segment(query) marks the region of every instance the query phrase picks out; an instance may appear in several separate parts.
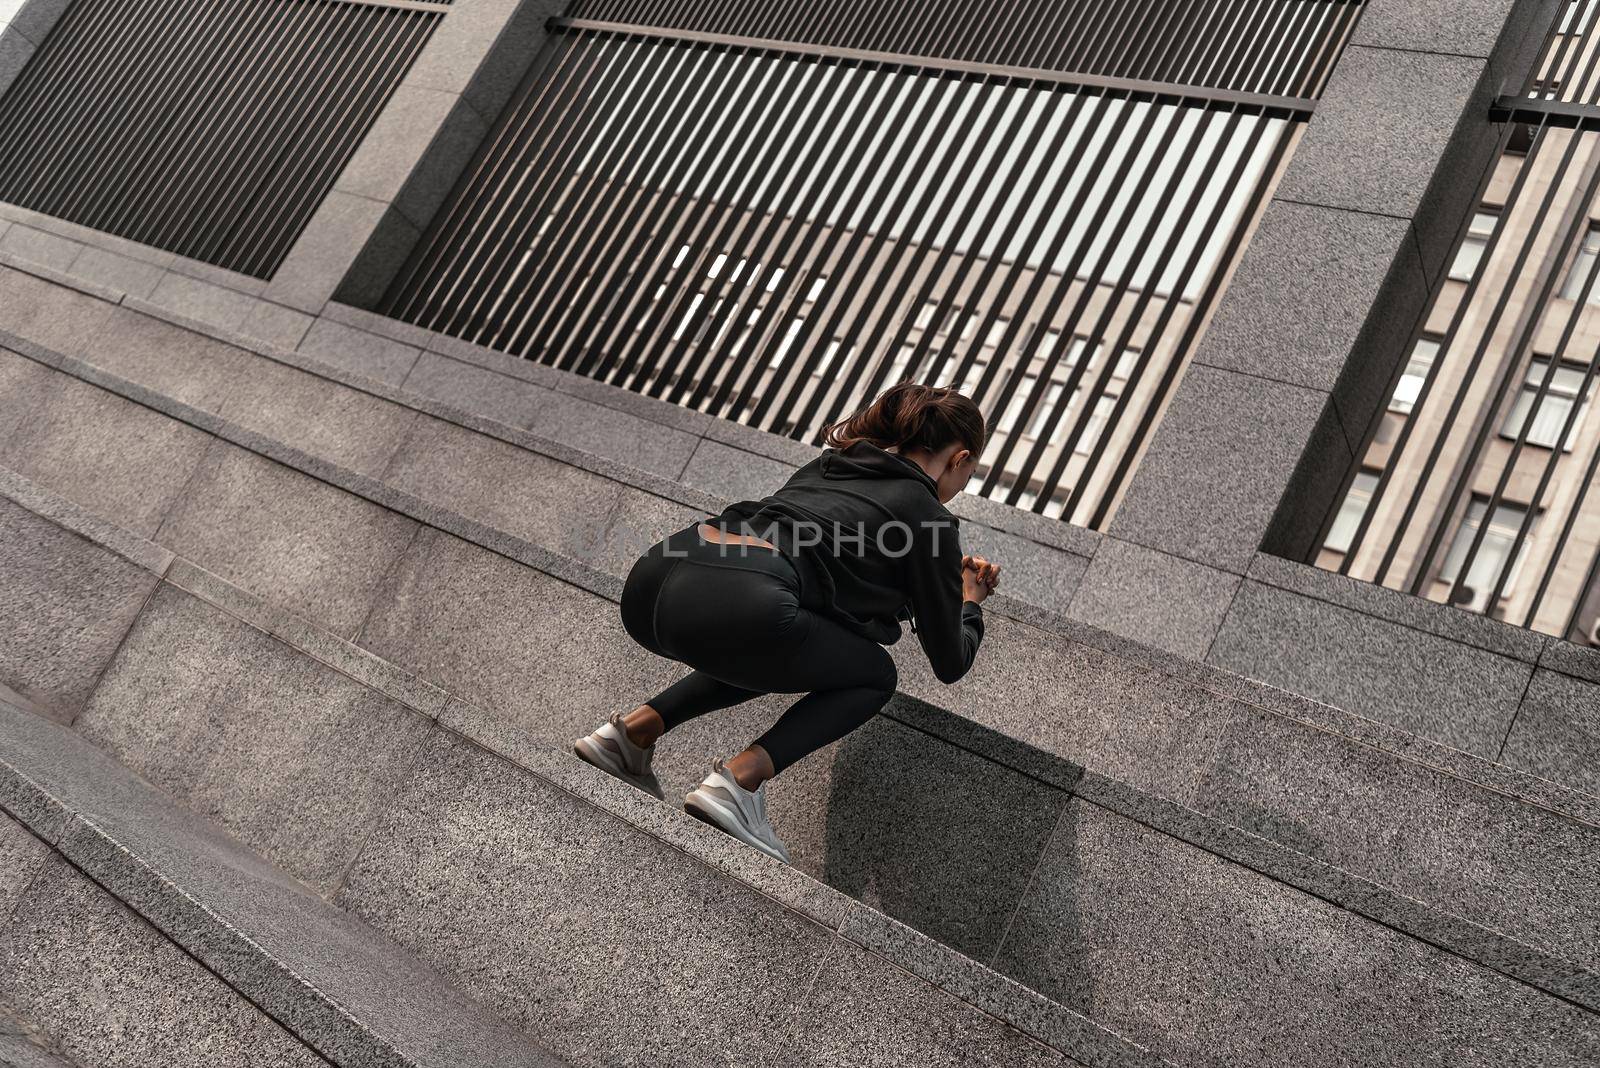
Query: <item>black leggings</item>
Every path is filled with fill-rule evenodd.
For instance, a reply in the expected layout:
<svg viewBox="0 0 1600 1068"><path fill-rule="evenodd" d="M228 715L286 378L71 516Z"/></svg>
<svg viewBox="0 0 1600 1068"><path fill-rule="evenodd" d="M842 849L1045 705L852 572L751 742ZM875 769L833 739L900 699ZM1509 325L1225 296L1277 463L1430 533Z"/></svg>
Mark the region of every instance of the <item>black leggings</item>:
<svg viewBox="0 0 1600 1068"><path fill-rule="evenodd" d="M769 693L807 693L754 743L763 747L779 772L808 754L848 734L872 718L894 694L897 677L893 660L882 646L804 605L802 573L789 558L773 548L706 543L695 524L657 544L635 563L625 583L621 606L623 624L634 640L653 653L687 664L693 672L646 703L662 716L667 730L695 717Z"/></svg>

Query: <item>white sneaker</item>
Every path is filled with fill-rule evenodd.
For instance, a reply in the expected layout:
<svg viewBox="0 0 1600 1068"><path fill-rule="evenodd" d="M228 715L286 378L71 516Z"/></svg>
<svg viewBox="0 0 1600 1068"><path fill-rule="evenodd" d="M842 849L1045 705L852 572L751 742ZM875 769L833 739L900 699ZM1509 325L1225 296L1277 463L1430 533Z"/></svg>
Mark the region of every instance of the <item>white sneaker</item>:
<svg viewBox="0 0 1600 1068"><path fill-rule="evenodd" d="M744 789L724 767L720 759L714 762L712 772L685 797L685 809L689 814L786 863L790 862L789 852L777 837L767 816L764 781L754 792Z"/></svg>
<svg viewBox="0 0 1600 1068"><path fill-rule="evenodd" d="M655 745L640 747L630 740L622 723L622 713L614 713L607 722L586 737L574 742L574 752L582 760L652 795L660 800L664 800L664 792L651 767Z"/></svg>

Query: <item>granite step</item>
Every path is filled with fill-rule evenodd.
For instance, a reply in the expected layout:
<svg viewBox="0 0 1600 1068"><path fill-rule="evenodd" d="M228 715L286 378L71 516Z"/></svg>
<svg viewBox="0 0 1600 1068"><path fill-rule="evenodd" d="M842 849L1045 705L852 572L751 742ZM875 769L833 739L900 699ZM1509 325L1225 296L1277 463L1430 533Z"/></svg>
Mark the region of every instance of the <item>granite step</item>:
<svg viewBox="0 0 1600 1068"><path fill-rule="evenodd" d="M626 647L553 671L540 643L548 629L596 625L571 616L569 587L614 600L641 531L652 537L717 505L667 481L293 356L276 359L135 316L127 321L129 346L76 358L19 338L30 356L0 356L0 459L66 496L471 701L478 734L543 740L580 733L625 690L631 700L649 693L667 676ZM1044 779L1089 769L1079 790L1133 788L1124 810L1309 893L1586 1004L1595 1004L1600 912L1594 857L1600 800L1192 662L1169 656L994 598L985 653L972 675L954 688L938 686L910 643L900 643L902 698L885 722L991 755ZM673 776L695 778L709 756L754 735L769 705L683 735ZM904 860L913 883L936 863L920 852ZM46 674L72 672L53 654L40 658ZM51 695L70 702L81 672Z"/></svg>
<svg viewBox="0 0 1600 1068"><path fill-rule="evenodd" d="M1437 933L1459 920L1390 894L1386 910L1409 909L1407 927L1377 923L1273 874L1275 863L1297 868L1300 880L1376 900L1385 890L967 723L961 741L937 733L939 710L901 700L879 721L784 777L774 818L795 851L799 871L731 843L674 810L591 771L564 752L573 721L593 725L613 697L586 675L569 688L529 689L519 725L495 718L450 684L437 685L179 558L166 560L74 726L76 731L447 974L463 989L583 1064L596 1054L582 997L639 998L641 978L668 1020L649 1036L655 1047L684 1051L669 1020L690 1018L707 995L695 960L716 960L738 988L777 957L812 962L794 1018L771 1044L804 1063L833 1063L883 1031L896 1046L930 1040L920 1008L932 1002L1004 1021L1000 1048L1023 1035L1081 1063L1117 1063L1102 1045L1113 1031L1178 1064L1584 1064L1600 1053L1595 1014L1557 995L1554 981L1511 977L1529 961L1478 962L1440 948ZM540 639L543 665L584 664L616 686L640 670L604 597L485 554L489 592L557 613L522 620ZM436 529L417 532L428 567L465 592L447 554L484 553ZM54 537L84 542L82 514L14 481L10 494L74 526ZM616 915L651 917L650 941L616 948ZM683 752L730 744L726 726L684 740ZM395 604L416 604L417 582L397 573L390 584ZM668 784L680 789L701 769L669 764ZM455 631L462 617L427 615L428 632ZM159 555L122 531L122 557ZM796 932L817 929L827 945L799 951ZM711 1021L712 1045L735 1042L724 1021ZM699 859L692 881L666 862ZM26 539L40 547L53 535L41 527ZM888 1010L867 993L888 985ZM476 596L461 596L462 613L482 607ZM946 1037L925 1056L952 1054ZM51 600L42 581L31 601Z"/></svg>
<svg viewBox="0 0 1600 1068"><path fill-rule="evenodd" d="M555 1068L559 1061L470 1001L394 941L328 903L136 776L79 735L41 717L19 695L0 692L0 834L32 875L13 897L0 966L0 996L85 1066L135 1063L115 1043L140 1042L164 1063L263 1063L413 1066L439 1068L474 1065ZM129 942L126 960L113 951L121 939Z"/></svg>

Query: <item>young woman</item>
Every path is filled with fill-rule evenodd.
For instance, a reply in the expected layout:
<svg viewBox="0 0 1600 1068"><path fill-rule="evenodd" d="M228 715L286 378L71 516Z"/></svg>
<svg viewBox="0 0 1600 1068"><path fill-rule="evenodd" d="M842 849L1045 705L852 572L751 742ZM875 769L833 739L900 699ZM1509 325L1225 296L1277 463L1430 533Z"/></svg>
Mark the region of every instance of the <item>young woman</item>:
<svg viewBox="0 0 1600 1068"><path fill-rule="evenodd" d="M846 735L872 718L896 691L896 667L884 646L899 640L902 620L910 620L938 678L948 684L961 678L973 663L984 631L981 604L998 583L1000 566L961 553L955 518L944 506L968 484L985 443L986 425L977 405L954 390L904 383L888 390L868 407L827 431L827 448L770 497L736 504L661 541L636 561L625 583L620 612L627 632L644 648L693 668L688 676L625 715L619 713L574 745L578 757L660 798L664 797L650 764L660 735L692 718L769 693L805 693L770 729L730 761L715 760L710 775L684 799L687 812L782 860L789 860L766 815L765 782L808 754Z"/></svg>

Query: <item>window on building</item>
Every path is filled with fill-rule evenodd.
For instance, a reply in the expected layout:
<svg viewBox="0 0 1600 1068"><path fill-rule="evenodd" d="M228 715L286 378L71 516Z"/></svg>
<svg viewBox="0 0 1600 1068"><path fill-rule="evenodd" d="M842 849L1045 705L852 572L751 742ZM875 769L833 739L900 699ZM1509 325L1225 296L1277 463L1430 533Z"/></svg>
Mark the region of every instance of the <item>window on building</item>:
<svg viewBox="0 0 1600 1068"><path fill-rule="evenodd" d="M1520 434L1531 408L1538 404L1527 434L1527 443L1545 448L1554 448L1562 429L1579 398L1586 372L1584 365L1564 364L1556 368L1553 379L1543 396L1539 396L1539 389L1549 371L1551 361L1549 357L1534 356L1527 371L1522 389L1508 413L1500 429L1501 436L1513 440ZM1593 393L1592 381L1563 446L1563 451L1571 451Z"/></svg>
<svg viewBox="0 0 1600 1068"><path fill-rule="evenodd" d="M1328 550L1341 553L1348 552L1357 529L1370 504L1379 480L1378 471L1363 470L1357 473L1334 521L1324 544Z"/></svg>
<svg viewBox="0 0 1600 1068"><path fill-rule="evenodd" d="M1449 278L1458 281L1470 281L1478 269L1499 216L1498 209L1484 208L1475 213L1466 236L1449 271Z"/></svg>
<svg viewBox="0 0 1600 1068"><path fill-rule="evenodd" d="M1413 409L1430 370L1438 356L1442 338L1426 335L1418 339L1402 376L1398 382L1388 407L1391 412L1410 413Z"/></svg>
<svg viewBox="0 0 1600 1068"><path fill-rule="evenodd" d="M1600 254L1600 228L1591 222L1584 235L1561 289L1561 297L1576 301L1582 297L1597 258ZM1587 301L1592 304L1600 304L1600 282L1589 287Z"/></svg>
<svg viewBox="0 0 1600 1068"><path fill-rule="evenodd" d="M1471 592L1470 600L1463 602L1471 611L1485 612L1487 600L1508 560L1512 558L1514 541L1527 513L1527 507L1521 503L1501 501L1496 508L1466 576L1465 585ZM1475 496L1470 503L1444 562L1439 577L1442 581L1454 583L1464 560L1483 522L1488 503L1486 498ZM1534 527L1530 524L1529 537L1517 546L1501 596L1510 596Z"/></svg>

